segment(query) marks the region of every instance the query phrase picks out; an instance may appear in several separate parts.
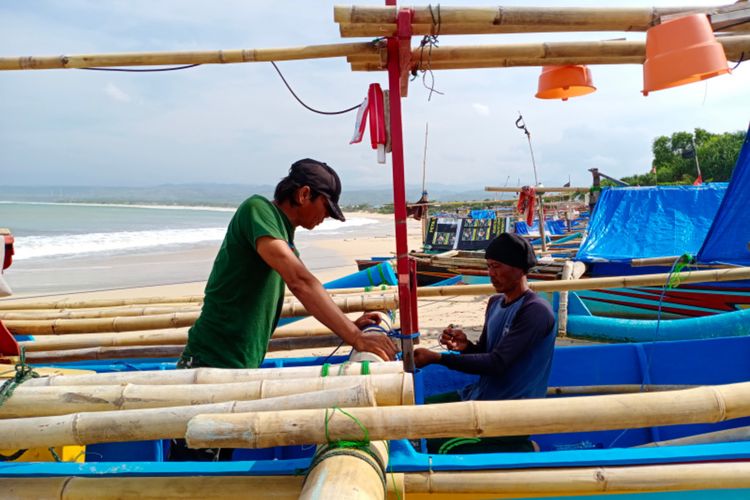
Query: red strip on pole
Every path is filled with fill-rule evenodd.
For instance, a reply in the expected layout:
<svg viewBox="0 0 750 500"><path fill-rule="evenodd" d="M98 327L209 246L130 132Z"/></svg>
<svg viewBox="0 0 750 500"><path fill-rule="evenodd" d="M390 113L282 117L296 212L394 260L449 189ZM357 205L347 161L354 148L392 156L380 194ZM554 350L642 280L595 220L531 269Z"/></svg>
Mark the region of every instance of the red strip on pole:
<svg viewBox="0 0 750 500"><path fill-rule="evenodd" d="M416 301L412 294L416 295L416 283L411 283L407 239L405 182L401 108L401 74L400 53L402 44L411 45L411 24L412 12L407 9L400 9L397 19L398 28L398 37L389 37L387 41L390 114L395 227L400 318L402 334L407 335L417 332L416 312L411 310ZM413 339L402 339L404 367L407 372L415 371L413 352Z"/></svg>

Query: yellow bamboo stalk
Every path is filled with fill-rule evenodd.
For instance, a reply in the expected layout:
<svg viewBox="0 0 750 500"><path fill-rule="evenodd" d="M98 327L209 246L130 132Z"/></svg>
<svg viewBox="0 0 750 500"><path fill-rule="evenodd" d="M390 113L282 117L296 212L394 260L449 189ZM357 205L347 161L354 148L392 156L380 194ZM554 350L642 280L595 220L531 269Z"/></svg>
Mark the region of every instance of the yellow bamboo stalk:
<svg viewBox="0 0 750 500"><path fill-rule="evenodd" d="M388 460L388 446L384 441L369 442L362 448L351 448L346 450L346 454L341 454L341 448L320 447L317 452L303 485L299 498L303 500L313 500L334 498L345 500L351 500L366 499L377 500L385 498L387 482L386 475Z"/></svg>
<svg viewBox="0 0 750 500"><path fill-rule="evenodd" d="M372 52L378 50L375 44L368 42L345 43L282 48L260 49L244 49L200 51L124 53L75 55L8 57L0 57L0 70L62 69L75 68L125 66L173 65L184 64L219 64L242 63L342 57L353 54Z"/></svg>
<svg viewBox="0 0 750 500"><path fill-rule="evenodd" d="M455 7L439 6L425 7L413 7L412 25L421 26L435 26L439 14L440 25L439 32L443 33L452 25L481 25L497 27L499 33L508 32L518 32L514 28L523 27L525 31L644 31L658 23L661 16L665 16L688 12L704 12L709 14L722 11L726 7L692 6L660 8L646 7L625 8L531 7L500 6L496 7ZM335 6L334 11L334 21L342 25L357 24L392 25L396 23L396 7L364 6ZM359 36L379 36L381 32L361 33ZM419 34L435 34L429 31Z"/></svg>
<svg viewBox="0 0 750 500"><path fill-rule="evenodd" d="M632 384L615 384L611 385L566 386L552 386L547 388L547 396L589 395L604 394L623 394L649 392L655 392L679 390L698 387L694 385L678 385Z"/></svg>
<svg viewBox="0 0 750 500"><path fill-rule="evenodd" d="M660 274L640 275L572 280L564 281L539 281L529 283L530 288L538 292L590 290L613 288L627 288L647 286L660 286L665 284L670 276L669 272ZM730 281L750 279L750 267L683 272L679 274L681 283L695 283L721 281ZM458 287L425 287L418 290L419 297L478 295L486 295L496 293L491 285L466 285Z"/></svg>
<svg viewBox="0 0 750 500"><path fill-rule="evenodd" d="M10 310L47 309L58 310L65 309L88 308L118 307L125 306L142 306L152 304L202 303L203 296L190 295L192 296L158 297L148 297L117 299L96 299L80 300L64 299L53 301L42 301L28 302L25 300L8 300L0 301L0 310Z"/></svg>
<svg viewBox="0 0 750 500"><path fill-rule="evenodd" d="M415 63L411 69L426 70L449 70L495 68L521 67L555 65L602 65L643 64L643 57L637 56L627 57L576 57L554 58L510 58L490 60L463 60L435 62L430 64L426 61L421 64ZM356 71L379 71L386 69L381 63L370 62L357 62L351 64L351 70Z"/></svg>
<svg viewBox="0 0 750 500"><path fill-rule="evenodd" d="M177 328L191 326L199 316L200 312L195 312L135 317L94 318L88 319L26 320L9 320L4 322L5 326L14 333L18 334L41 335L79 333L91 333L133 331L170 328ZM394 309L398 303L394 294L375 296L354 296L332 297L333 302L344 312L355 312ZM281 317L287 317L305 316L309 314L301 303L295 301L286 303L282 308Z"/></svg>
<svg viewBox="0 0 750 500"><path fill-rule="evenodd" d="M89 360L124 359L133 358L178 358L184 350L185 342L175 345L164 344L141 346L143 345L132 345L112 347L94 347L53 350L33 350L26 353L26 361L32 364ZM271 339L268 344L268 352L278 352L299 349L309 349L333 347L338 346L341 342L341 338L332 334L328 335ZM24 343L32 346L35 342Z"/></svg>
<svg viewBox="0 0 750 500"><path fill-rule="evenodd" d="M190 306L183 305L168 307L140 307L93 309L78 310L74 309L69 309L53 311L41 310L36 310L17 312L10 312L0 313L0 320L37 320L60 319L75 319L138 316L143 316L165 314L191 312L199 310L201 304L197 304Z"/></svg>
<svg viewBox="0 0 750 500"><path fill-rule="evenodd" d="M363 438L362 426L371 440L434 437L487 437L636 428L680 424L718 422L750 415L750 382L653 393L577 397L549 400L481 401L384 408L360 408L347 410L351 417L342 413L322 410L306 410L279 412L272 415L261 413L197 416L189 422L186 438L191 447L243 447L260 448L280 445L322 443L332 440Z"/></svg>
<svg viewBox="0 0 750 500"><path fill-rule="evenodd" d="M131 384L142 385L223 384L267 380L316 378L322 376L322 366L298 366L296 367L249 369L198 368L189 370L112 372L80 375L55 375L27 380L23 385L27 387L58 386L84 386L93 385L97 386ZM329 366L326 377L361 375L364 367L359 363L347 363ZM368 369L372 375L378 375L394 373L403 373L403 364L400 362L370 363Z"/></svg>
<svg viewBox="0 0 750 500"><path fill-rule="evenodd" d="M236 400L253 400L329 389L344 388L358 383L374 389L378 405L390 405L413 404L414 398L412 377L408 374L393 373L380 375L294 379L264 380L238 383L187 385L170 385L168 391L157 385L87 386L64 386L40 387L20 385L13 394L0 408L0 418L16 418L32 416L47 416L81 412L155 408L193 404L206 404Z"/></svg>
<svg viewBox="0 0 750 500"><path fill-rule="evenodd" d="M424 494L447 494L456 499L481 497L505 498L583 495L602 493L610 494L700 490L718 490L750 487L750 463L744 462L720 463L649 465L618 467L595 467L459 472L436 472L410 473L405 475L405 488L409 499L425 498Z"/></svg>
<svg viewBox="0 0 750 500"><path fill-rule="evenodd" d="M365 385L352 385L347 387L248 401L229 401L220 403L160 408L78 413L56 416L34 417L0 420L0 449L19 449L114 442L182 438L186 431L188 421L195 415L258 411L273 411L308 408L320 408L349 406L354 407L371 406L375 405L375 394Z"/></svg>
<svg viewBox="0 0 750 500"><path fill-rule="evenodd" d="M637 446L637 448L648 447L679 446L712 443L742 441L750 441L750 426L732 428L713 432L705 433L668 440L653 442Z"/></svg>
<svg viewBox="0 0 750 500"><path fill-rule="evenodd" d="M397 492L389 491L389 498L429 499L448 496L455 499L486 498L553 497L602 493L614 494L624 493L738 489L750 487L750 465L746 462L728 462L606 467L558 468L460 472L417 472L401 474L388 473L389 489L394 484L404 484L404 489ZM97 498L105 500L181 500L188 497L216 500L247 497L248 492L264 492L276 499L298 499L304 476L246 476L168 476L108 477L90 478L73 476L24 478L0 478L0 487L8 499L46 498L63 498L70 500Z"/></svg>
<svg viewBox="0 0 750 500"><path fill-rule="evenodd" d="M93 347L108 347L166 345L184 345L187 341L187 330L166 330L164 331L142 331L130 332L71 334L53 336L49 335L40 336L31 341L18 342L28 352L70 349L79 349ZM333 334L328 328L321 326L304 327L286 326L275 331L272 336L272 340L320 337L329 336Z"/></svg>

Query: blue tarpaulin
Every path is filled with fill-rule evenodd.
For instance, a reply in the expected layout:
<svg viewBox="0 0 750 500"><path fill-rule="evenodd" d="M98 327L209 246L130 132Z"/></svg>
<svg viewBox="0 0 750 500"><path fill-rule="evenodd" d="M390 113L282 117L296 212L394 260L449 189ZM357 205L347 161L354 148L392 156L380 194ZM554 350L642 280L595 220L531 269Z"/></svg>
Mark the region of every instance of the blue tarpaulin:
<svg viewBox="0 0 750 500"><path fill-rule="evenodd" d="M706 263L729 263L743 265L750 265L750 130L746 137L735 167L725 196L704 242L698 254L698 261Z"/></svg>
<svg viewBox="0 0 750 500"><path fill-rule="evenodd" d="M604 189L592 214L588 229L588 234L578 251L576 259L587 263L600 262L626 263L635 258L677 256L685 253L696 254L701 247L727 189L727 183L712 183L699 186L658 186Z"/></svg>

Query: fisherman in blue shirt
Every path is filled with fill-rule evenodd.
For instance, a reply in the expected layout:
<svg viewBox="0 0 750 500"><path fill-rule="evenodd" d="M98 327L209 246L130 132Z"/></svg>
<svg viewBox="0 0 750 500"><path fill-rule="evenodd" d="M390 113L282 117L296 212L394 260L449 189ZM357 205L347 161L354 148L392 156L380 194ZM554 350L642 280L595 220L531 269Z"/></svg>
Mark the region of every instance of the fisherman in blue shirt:
<svg viewBox="0 0 750 500"><path fill-rule="evenodd" d="M485 323L479 341L474 345L462 330L450 327L445 329L440 338L440 344L459 354L441 353L422 348L416 349L414 353L416 366L421 367L436 363L461 372L480 375L479 380L458 391L427 398L429 403L476 400L494 400L542 398L546 395L555 343L554 316L550 305L528 287L527 272L537 263L532 246L524 239L515 234L503 233L492 241L485 252L490 279L498 294L490 297L485 314ZM527 436L505 438L484 438L478 445L457 447L456 452L532 451L533 445Z"/></svg>

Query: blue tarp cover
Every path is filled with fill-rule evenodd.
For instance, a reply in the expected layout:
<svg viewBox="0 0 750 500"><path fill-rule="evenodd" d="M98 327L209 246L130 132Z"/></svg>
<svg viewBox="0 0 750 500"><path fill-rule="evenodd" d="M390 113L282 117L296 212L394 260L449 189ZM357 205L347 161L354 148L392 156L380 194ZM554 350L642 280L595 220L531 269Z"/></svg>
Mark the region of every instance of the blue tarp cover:
<svg viewBox="0 0 750 500"><path fill-rule="evenodd" d="M590 221L587 236L582 243L576 259L585 262L627 262L635 258L675 256L687 253L696 254L701 246L727 189L727 183L713 183L700 186L658 186L603 189Z"/></svg>
<svg viewBox="0 0 750 500"><path fill-rule="evenodd" d="M748 132L736 164L725 196L701 249L698 254L698 260L705 263L718 262L746 265L750 265L750 132Z"/></svg>

